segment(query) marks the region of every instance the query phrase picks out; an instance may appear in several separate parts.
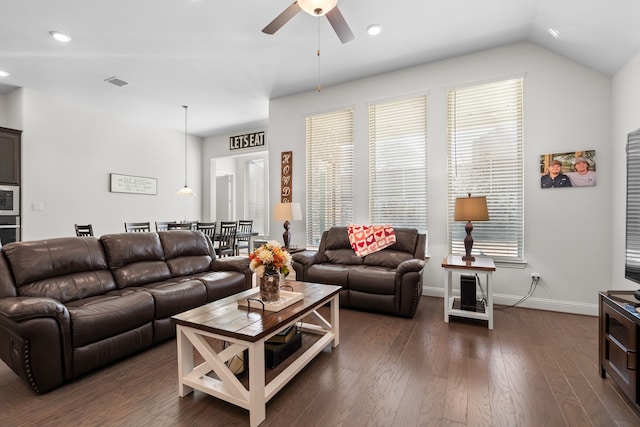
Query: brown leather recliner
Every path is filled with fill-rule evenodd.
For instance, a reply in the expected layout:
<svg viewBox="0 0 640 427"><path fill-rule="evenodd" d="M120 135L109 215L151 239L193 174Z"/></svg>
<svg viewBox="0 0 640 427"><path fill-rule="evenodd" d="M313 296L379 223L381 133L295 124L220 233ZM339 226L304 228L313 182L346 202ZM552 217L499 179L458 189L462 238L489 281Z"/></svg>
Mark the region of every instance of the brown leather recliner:
<svg viewBox="0 0 640 427"><path fill-rule="evenodd" d="M94 369L144 349L175 335L175 328L170 319L172 315L249 288L252 282L247 257L216 259L210 240L200 232L181 230L155 233L126 233L105 235L99 239L92 237L73 237L6 244L0 252L0 358L36 392L43 393Z"/></svg>
<svg viewBox="0 0 640 427"><path fill-rule="evenodd" d="M419 234L416 229L394 227L396 243L380 251L361 257L357 257L349 241L347 227L333 227L322 234L318 251L305 251L292 255L297 280L320 283L341 285L340 303L342 307L373 311L412 318L417 308L422 292L422 276L425 259L426 234Z"/></svg>

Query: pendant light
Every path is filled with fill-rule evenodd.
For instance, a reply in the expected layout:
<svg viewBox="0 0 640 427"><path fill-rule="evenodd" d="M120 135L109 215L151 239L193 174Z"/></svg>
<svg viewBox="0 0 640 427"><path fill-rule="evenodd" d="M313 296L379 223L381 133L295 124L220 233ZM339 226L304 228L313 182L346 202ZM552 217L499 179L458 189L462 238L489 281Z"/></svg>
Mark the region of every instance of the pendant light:
<svg viewBox="0 0 640 427"><path fill-rule="evenodd" d="M188 106L184 105L183 107L185 112L185 154L184 158L185 162L185 169L184 167L185 173L184 186L176 193L179 195L186 195L191 196L195 195L194 191L188 186L187 177L187 135L188 137L187 130L187 112Z"/></svg>

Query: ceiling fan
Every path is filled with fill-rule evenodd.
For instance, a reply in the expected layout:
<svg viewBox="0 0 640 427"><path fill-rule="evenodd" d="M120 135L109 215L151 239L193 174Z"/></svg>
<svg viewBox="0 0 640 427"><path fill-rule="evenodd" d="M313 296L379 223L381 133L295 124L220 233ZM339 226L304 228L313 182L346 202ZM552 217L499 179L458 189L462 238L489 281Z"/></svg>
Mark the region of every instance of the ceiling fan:
<svg viewBox="0 0 640 427"><path fill-rule="evenodd" d="M321 16L325 15L342 43L346 43L354 39L354 35L350 29L343 16L337 6L337 0L297 0L288 7L261 31L267 34L273 34L277 31L302 10L313 16Z"/></svg>

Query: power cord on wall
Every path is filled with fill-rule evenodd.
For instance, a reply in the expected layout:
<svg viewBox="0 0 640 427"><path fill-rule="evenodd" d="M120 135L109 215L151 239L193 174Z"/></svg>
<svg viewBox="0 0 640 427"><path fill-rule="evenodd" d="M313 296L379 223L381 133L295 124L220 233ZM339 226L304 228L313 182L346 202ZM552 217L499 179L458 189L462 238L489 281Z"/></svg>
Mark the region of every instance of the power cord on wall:
<svg viewBox="0 0 640 427"><path fill-rule="evenodd" d="M480 279L479 275L476 272L475 276L476 278L476 282L479 287L481 294L481 298L478 298L477 301L483 303L485 307L487 304L487 300L485 292Z"/></svg>
<svg viewBox="0 0 640 427"><path fill-rule="evenodd" d="M513 304L508 306L502 306L495 309L503 309L515 307L522 303L532 296L534 293L537 287L539 281L539 277L532 277L530 288L527 294L524 296L519 300Z"/></svg>

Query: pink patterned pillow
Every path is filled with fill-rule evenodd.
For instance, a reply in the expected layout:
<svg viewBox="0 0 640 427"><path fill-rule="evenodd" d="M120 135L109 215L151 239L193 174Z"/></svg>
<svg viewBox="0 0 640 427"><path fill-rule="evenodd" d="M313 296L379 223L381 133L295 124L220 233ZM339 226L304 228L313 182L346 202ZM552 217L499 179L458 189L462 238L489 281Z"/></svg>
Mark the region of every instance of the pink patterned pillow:
<svg viewBox="0 0 640 427"><path fill-rule="evenodd" d="M362 257L369 254L383 249L394 244L397 240L392 225L360 225L350 224L348 227L348 235L351 246L357 256Z"/></svg>

